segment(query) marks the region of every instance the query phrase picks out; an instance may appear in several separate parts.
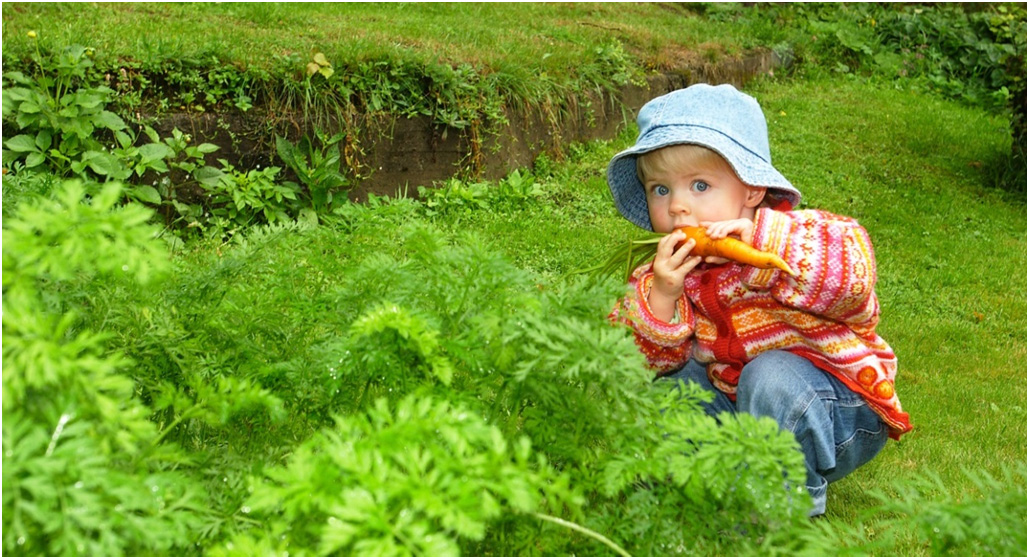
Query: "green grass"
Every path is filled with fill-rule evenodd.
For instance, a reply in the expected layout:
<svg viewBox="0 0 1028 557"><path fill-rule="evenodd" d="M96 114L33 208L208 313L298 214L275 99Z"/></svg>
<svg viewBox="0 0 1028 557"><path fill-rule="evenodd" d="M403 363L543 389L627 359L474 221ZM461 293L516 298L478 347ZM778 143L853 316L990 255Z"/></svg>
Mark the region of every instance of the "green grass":
<svg viewBox="0 0 1028 557"><path fill-rule="evenodd" d="M44 48L79 43L93 48L108 61L136 61L148 66L170 61L218 58L222 63L267 70L273 68L276 57L294 53L306 56L314 49L322 50L336 63L386 56L471 64L499 71L514 69L517 75L529 69L561 75L573 72L592 51L618 40L650 66L681 63L673 54L688 52L701 56L737 53L753 45L752 35L736 25L713 24L686 7L651 4L614 5L604 4L437 4L418 6L403 4L336 4L331 6L302 4L4 4L4 60L25 58L33 47L25 33L35 29Z"/></svg>

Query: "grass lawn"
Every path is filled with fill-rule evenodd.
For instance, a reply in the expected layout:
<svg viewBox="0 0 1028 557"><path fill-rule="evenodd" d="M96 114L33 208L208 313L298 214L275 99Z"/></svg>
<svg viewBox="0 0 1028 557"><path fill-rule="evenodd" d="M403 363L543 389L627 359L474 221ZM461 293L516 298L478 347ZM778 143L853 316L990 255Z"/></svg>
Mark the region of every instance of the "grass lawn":
<svg viewBox="0 0 1028 557"><path fill-rule="evenodd" d="M563 68L583 50L619 40L658 61L663 48L685 45L702 56L706 50L734 52L753 44L737 26L712 24L687 6L647 4L616 5L604 4L481 4L477 5L439 4L415 8L402 4L337 4L329 7L312 4L287 4L210 3L190 5L141 3L131 4L30 4L4 3L4 45L17 53L30 48L26 33L35 29L44 43L62 45L80 42L111 58L142 61L195 59L214 54L227 63L268 68L275 56L291 52L307 53L311 48L334 48L333 53L372 57L382 53L421 51L423 56L449 61L482 63L489 66L513 65L547 69ZM156 39L152 31L156 25L164 31Z"/></svg>
<svg viewBox="0 0 1028 557"><path fill-rule="evenodd" d="M256 71L273 69L279 59L295 53L306 58L314 50L323 50L330 61L340 64L385 58L450 63L465 63L522 78L565 77L593 58L598 50L620 43L648 69L671 69L689 61L710 61L757 45L754 31L700 17L695 6L659 4L435 4L416 7L403 4L249 4L245 3L157 4L46 4L4 3L4 60L25 59L35 46L25 35L34 30L43 49L78 43L95 49L99 65L141 64L144 68L192 60L211 65L210 60Z"/></svg>

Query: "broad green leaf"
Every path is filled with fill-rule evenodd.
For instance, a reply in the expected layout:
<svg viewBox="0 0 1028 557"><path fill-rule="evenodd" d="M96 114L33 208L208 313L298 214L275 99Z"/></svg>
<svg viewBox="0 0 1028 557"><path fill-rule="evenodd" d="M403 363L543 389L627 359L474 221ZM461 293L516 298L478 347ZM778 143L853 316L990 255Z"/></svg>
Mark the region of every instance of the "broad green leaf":
<svg viewBox="0 0 1028 557"><path fill-rule="evenodd" d="M162 143L150 143L139 147L139 155L142 163L146 163L170 157L174 154L170 147Z"/></svg>
<svg viewBox="0 0 1028 557"><path fill-rule="evenodd" d="M170 170L164 160L157 160L149 163L148 165L149 169L156 171L160 173L166 173Z"/></svg>
<svg viewBox="0 0 1028 557"><path fill-rule="evenodd" d="M115 131L125 129L127 126L121 117L112 112L104 110L97 115L94 119L94 122L97 126L106 128Z"/></svg>
<svg viewBox="0 0 1028 557"><path fill-rule="evenodd" d="M4 100L5 104L11 101L24 101L31 98L31 92L29 89L21 87L10 88L4 89L3 94L5 98Z"/></svg>
<svg viewBox="0 0 1028 557"><path fill-rule="evenodd" d="M70 167L71 171L75 174L82 174L84 171L89 161L79 160L71 162Z"/></svg>
<svg viewBox="0 0 1028 557"><path fill-rule="evenodd" d="M82 45L77 44L73 44L65 48L64 53L63 51L64 56L76 61L80 63L86 51L86 47Z"/></svg>
<svg viewBox="0 0 1028 557"><path fill-rule="evenodd" d="M213 187L217 185L220 179L224 176L224 172L217 168L209 166L203 166L196 170L193 175L194 178L203 185L209 187Z"/></svg>
<svg viewBox="0 0 1028 557"><path fill-rule="evenodd" d="M75 97L66 97L62 99L62 103L67 99L69 103L69 107L72 106L71 101L76 101L73 105L87 109L91 109L100 107L106 103L106 95L93 91L86 91L80 90Z"/></svg>
<svg viewBox="0 0 1028 557"><path fill-rule="evenodd" d="M150 186L137 186L129 191L129 195L130 195L137 200L153 204L160 204L162 200L158 191L154 188Z"/></svg>
<svg viewBox="0 0 1028 557"><path fill-rule="evenodd" d="M295 151L296 149L293 144L283 137L276 135L275 139L276 149L279 156L287 166L294 167L296 155Z"/></svg>
<svg viewBox="0 0 1028 557"><path fill-rule="evenodd" d="M5 146L12 151L21 153L38 151L36 144L36 138L26 134L22 134L16 136L5 142Z"/></svg>
<svg viewBox="0 0 1028 557"><path fill-rule="evenodd" d="M147 126L143 126L143 131L147 136L151 142L156 143L161 140L159 135L151 126L145 125Z"/></svg>
<svg viewBox="0 0 1028 557"><path fill-rule="evenodd" d="M45 157L42 153L38 152L31 152L26 158L25 162L26 168L32 168L41 164L45 161Z"/></svg>
<svg viewBox="0 0 1028 557"><path fill-rule="evenodd" d="M316 52L313 57L314 62L321 66L325 67L326 66L330 67L332 63L330 63L322 52Z"/></svg>
<svg viewBox="0 0 1028 557"><path fill-rule="evenodd" d="M33 114L38 113L42 110L38 103L31 99L28 99L20 104L18 108L18 112L25 114Z"/></svg>
<svg viewBox="0 0 1028 557"><path fill-rule="evenodd" d="M23 129L28 127L32 125L37 121L43 118L35 113L29 113L24 110L20 111L15 120L19 127Z"/></svg>
<svg viewBox="0 0 1028 557"><path fill-rule="evenodd" d="M59 116L70 119L74 120L78 118L81 114L81 110L79 105L73 105L62 108L58 113Z"/></svg>
<svg viewBox="0 0 1028 557"><path fill-rule="evenodd" d="M122 179L127 177L130 172L118 158L111 154L98 151L90 151L84 154L83 160L86 160L89 168L98 175L116 179Z"/></svg>
<svg viewBox="0 0 1028 557"><path fill-rule="evenodd" d="M116 131L115 136L118 143L123 149L127 148L131 145L133 141L131 137L123 131Z"/></svg>
<svg viewBox="0 0 1028 557"><path fill-rule="evenodd" d="M91 122L78 118L74 118L68 122L64 127L65 134L72 134L81 139L91 138L94 128Z"/></svg>
<svg viewBox="0 0 1028 557"><path fill-rule="evenodd" d="M12 72L6 72L2 76L16 83L23 85L33 85L33 80L21 72L14 71ZM25 88L18 88L21 89Z"/></svg>

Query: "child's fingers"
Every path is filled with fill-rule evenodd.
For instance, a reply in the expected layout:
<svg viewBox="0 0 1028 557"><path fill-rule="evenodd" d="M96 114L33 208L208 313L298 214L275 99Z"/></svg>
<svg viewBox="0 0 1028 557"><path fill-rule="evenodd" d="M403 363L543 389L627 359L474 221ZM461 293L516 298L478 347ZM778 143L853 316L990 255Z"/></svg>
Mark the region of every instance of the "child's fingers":
<svg viewBox="0 0 1028 557"><path fill-rule="evenodd" d="M696 240L687 237L684 233L676 231L674 234L677 239L672 239L673 247L674 251L667 260L670 267L676 270L691 258L699 258L691 255L696 245Z"/></svg>
<svg viewBox="0 0 1028 557"><path fill-rule="evenodd" d="M691 252L695 245L695 241L691 239L686 239L684 234L676 233L680 235L679 241L685 240L683 244L676 248L677 241L669 235L665 237L666 243L662 240L658 245L658 249L653 262L653 270L662 283L681 285L685 275L702 262L702 258L698 256L690 256Z"/></svg>
<svg viewBox="0 0 1028 557"><path fill-rule="evenodd" d="M663 237L658 243L657 252L657 257L668 259L686 247L691 250L695 243L690 246L684 245L681 248L675 249L678 244L686 240L685 234L679 231L675 231Z"/></svg>
<svg viewBox="0 0 1028 557"><path fill-rule="evenodd" d="M733 221L721 221L717 222L705 222L700 224L705 228L708 237L712 239L720 239L726 237L732 233L733 226L732 225Z"/></svg>
<svg viewBox="0 0 1028 557"><path fill-rule="evenodd" d="M704 259L699 256L693 256L685 259L682 264L678 269L682 274L683 277L697 267Z"/></svg>
<svg viewBox="0 0 1028 557"><path fill-rule="evenodd" d="M708 237L715 239L719 239L731 236L738 236L742 239L752 235L753 222L748 219L733 219L733 220L714 222L704 222L700 223L706 230Z"/></svg>
<svg viewBox="0 0 1028 557"><path fill-rule="evenodd" d="M689 239L685 243L678 247L668 261L670 268L677 270L687 261L692 257L691 253L696 244L695 240Z"/></svg>

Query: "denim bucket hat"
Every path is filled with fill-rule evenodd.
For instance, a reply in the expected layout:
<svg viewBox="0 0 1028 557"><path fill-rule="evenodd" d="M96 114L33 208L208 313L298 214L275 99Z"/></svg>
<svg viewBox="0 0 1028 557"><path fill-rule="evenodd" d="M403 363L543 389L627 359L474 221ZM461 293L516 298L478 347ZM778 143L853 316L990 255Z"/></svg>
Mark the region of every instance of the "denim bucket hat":
<svg viewBox="0 0 1028 557"><path fill-rule="evenodd" d="M767 187L794 207L798 205L802 194L772 166L765 117L757 101L729 85L697 84L656 98L645 104L640 111L637 120L640 132L634 146L616 155L607 168L607 181L619 212L628 220L644 229L652 230L644 188L637 175L636 159L639 155L672 145L685 144L701 145L718 153L729 163L742 182L752 186Z"/></svg>

